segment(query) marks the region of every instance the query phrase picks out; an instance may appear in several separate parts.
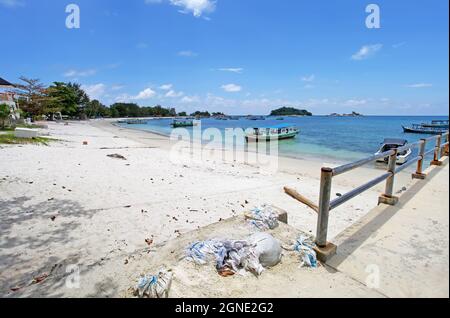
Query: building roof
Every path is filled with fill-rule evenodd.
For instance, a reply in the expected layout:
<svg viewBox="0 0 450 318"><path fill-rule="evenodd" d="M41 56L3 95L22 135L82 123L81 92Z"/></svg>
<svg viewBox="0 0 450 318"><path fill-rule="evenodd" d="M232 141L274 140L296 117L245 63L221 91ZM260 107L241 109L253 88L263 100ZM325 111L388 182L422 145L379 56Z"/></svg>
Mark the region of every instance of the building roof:
<svg viewBox="0 0 450 318"><path fill-rule="evenodd" d="M12 84L0 77L0 86L7 87L14 87L14 85Z"/></svg>

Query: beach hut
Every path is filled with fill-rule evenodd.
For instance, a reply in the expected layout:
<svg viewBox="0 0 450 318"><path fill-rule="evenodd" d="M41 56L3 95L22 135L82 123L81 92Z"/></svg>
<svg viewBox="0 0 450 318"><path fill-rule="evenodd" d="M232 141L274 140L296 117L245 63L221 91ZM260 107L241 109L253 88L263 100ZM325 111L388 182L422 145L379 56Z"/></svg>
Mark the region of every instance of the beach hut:
<svg viewBox="0 0 450 318"><path fill-rule="evenodd" d="M20 114L14 97L15 93L10 91L16 87L12 84L1 77L0 78L0 104L5 104L9 106L11 111L11 118L12 120L16 120L20 119Z"/></svg>

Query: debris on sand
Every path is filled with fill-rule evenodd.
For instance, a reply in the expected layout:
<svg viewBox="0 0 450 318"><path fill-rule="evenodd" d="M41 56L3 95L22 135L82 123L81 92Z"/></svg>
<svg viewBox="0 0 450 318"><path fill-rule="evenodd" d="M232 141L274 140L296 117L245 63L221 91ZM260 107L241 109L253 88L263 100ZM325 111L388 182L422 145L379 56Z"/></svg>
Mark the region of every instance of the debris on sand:
<svg viewBox="0 0 450 318"><path fill-rule="evenodd" d="M145 239L145 241L149 247L150 246L153 244L153 239Z"/></svg>
<svg viewBox="0 0 450 318"><path fill-rule="evenodd" d="M119 154L108 154L107 157L114 158L114 159L127 160L125 157Z"/></svg>
<svg viewBox="0 0 450 318"><path fill-rule="evenodd" d="M157 275L147 274L148 275L141 274L137 285L134 290L134 296L141 298L168 298L169 293L171 286L173 274L171 270L167 270L162 268Z"/></svg>
<svg viewBox="0 0 450 318"><path fill-rule="evenodd" d="M31 285L38 284L42 282L46 279L47 279L49 275L46 273L43 274L39 276L35 277L34 277L31 283Z"/></svg>

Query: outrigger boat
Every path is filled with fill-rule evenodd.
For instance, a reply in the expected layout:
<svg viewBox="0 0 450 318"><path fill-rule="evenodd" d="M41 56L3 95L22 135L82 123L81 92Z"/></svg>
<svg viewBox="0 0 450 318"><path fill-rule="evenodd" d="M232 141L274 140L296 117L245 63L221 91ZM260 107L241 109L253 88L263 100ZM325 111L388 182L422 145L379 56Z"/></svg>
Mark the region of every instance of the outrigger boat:
<svg viewBox="0 0 450 318"><path fill-rule="evenodd" d="M424 127L441 128L449 128L449 120L432 120L432 122L430 123L422 123L421 125Z"/></svg>
<svg viewBox="0 0 450 318"><path fill-rule="evenodd" d="M148 120L142 119L128 119L124 120L119 120L118 123L126 124L130 125L141 124L147 124L148 122Z"/></svg>
<svg viewBox="0 0 450 318"><path fill-rule="evenodd" d="M245 137L247 142L262 141L281 140L286 139L295 138L300 132L299 128L294 125L290 124L283 124L281 125L277 125L269 127L259 128L254 128L251 132L247 133Z"/></svg>
<svg viewBox="0 0 450 318"><path fill-rule="evenodd" d="M448 127L446 128L437 127L433 126L425 126L422 124L412 124L412 126L408 127L402 126L405 133L427 134L431 134L435 135L442 134L446 133L448 131Z"/></svg>
<svg viewBox="0 0 450 318"><path fill-rule="evenodd" d="M408 141L404 139L396 139L390 138L384 140L380 149L376 154L377 155L388 151L393 149L397 149L404 146L408 143ZM396 163L400 165L405 164L409 159L412 154L412 153L411 149L407 149L407 150L399 152L397 155L397 161ZM385 157L387 158L381 158L376 161L378 162L384 162L388 163L389 157Z"/></svg>
<svg viewBox="0 0 450 318"><path fill-rule="evenodd" d="M171 125L173 128L188 127L192 127L196 125L193 119L183 119L185 120L174 119L171 124Z"/></svg>

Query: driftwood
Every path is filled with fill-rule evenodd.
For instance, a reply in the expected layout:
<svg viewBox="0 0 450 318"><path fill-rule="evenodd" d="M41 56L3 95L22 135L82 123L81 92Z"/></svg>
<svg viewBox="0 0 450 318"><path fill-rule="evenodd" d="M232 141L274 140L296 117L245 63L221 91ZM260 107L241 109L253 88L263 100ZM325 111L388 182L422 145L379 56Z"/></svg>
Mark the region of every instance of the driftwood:
<svg viewBox="0 0 450 318"><path fill-rule="evenodd" d="M284 192L293 198L306 205L318 213L318 206L310 200L307 198L303 196L293 189L286 187L284 187Z"/></svg>

